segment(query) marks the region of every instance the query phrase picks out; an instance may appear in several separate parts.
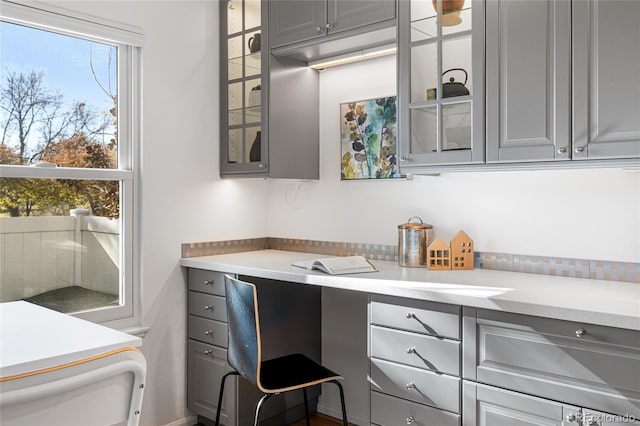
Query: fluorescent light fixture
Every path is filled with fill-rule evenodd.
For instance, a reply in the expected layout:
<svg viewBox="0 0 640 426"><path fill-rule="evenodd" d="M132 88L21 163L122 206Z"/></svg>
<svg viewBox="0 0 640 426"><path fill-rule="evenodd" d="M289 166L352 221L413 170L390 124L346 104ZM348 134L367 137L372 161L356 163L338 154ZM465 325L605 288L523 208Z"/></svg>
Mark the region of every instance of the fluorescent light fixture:
<svg viewBox="0 0 640 426"><path fill-rule="evenodd" d="M396 45L386 45L377 48L365 49L360 51L319 60L309 62L308 66L313 69L320 70L341 65L389 55L396 53Z"/></svg>

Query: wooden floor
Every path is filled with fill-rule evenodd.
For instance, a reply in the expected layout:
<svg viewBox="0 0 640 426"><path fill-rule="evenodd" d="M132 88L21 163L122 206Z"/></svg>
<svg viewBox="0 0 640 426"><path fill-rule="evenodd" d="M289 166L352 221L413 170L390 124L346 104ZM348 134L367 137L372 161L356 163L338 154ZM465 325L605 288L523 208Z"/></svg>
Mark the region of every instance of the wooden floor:
<svg viewBox="0 0 640 426"><path fill-rule="evenodd" d="M342 425L343 423L341 419L337 419L320 413L314 413L311 417L311 426L327 426ZM306 426L305 418L301 420L289 426Z"/></svg>

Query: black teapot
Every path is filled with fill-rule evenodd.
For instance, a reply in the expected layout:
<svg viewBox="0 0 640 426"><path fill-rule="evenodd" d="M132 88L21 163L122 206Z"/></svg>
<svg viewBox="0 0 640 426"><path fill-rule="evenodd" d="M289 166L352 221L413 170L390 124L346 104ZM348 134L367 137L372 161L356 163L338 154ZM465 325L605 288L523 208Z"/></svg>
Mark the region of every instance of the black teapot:
<svg viewBox="0 0 640 426"><path fill-rule="evenodd" d="M448 73L452 71L462 71L465 75L465 79L464 83L456 82L454 77L450 77L449 82L443 83L443 89L442 96L443 98L469 95L470 91L467 89L466 85L468 78L468 74L465 69L459 68L453 68L446 71L442 74L443 76Z"/></svg>

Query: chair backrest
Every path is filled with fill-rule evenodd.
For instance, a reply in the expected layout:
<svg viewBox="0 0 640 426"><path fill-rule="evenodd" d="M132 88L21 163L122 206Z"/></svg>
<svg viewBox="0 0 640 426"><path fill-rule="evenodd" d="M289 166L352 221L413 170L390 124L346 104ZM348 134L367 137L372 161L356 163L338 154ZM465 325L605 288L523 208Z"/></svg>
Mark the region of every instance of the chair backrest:
<svg viewBox="0 0 640 426"><path fill-rule="evenodd" d="M225 281L228 333L228 349L227 356L229 364L246 379L255 384L259 383L261 359L261 344L256 285L225 275Z"/></svg>

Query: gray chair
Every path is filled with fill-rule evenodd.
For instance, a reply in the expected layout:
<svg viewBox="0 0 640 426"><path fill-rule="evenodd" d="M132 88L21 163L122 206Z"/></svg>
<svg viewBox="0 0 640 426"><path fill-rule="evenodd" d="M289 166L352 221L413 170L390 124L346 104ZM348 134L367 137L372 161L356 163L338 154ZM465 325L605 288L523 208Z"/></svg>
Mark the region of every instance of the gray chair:
<svg viewBox="0 0 640 426"><path fill-rule="evenodd" d="M254 284L235 279L227 275L225 281L228 333L228 349L227 356L229 364L234 370L224 375L221 382L215 424L219 426L219 421L225 382L230 375L239 375L255 385L264 394L257 404L254 420L254 426L258 426L260 411L263 403L272 396L288 391L303 390L307 426L310 426L307 392L308 387L327 382L335 383L339 388L344 426L348 426L343 389L339 381L342 377L302 354L292 354L268 360L263 360L261 352L262 343L260 329L259 307L256 288Z"/></svg>

